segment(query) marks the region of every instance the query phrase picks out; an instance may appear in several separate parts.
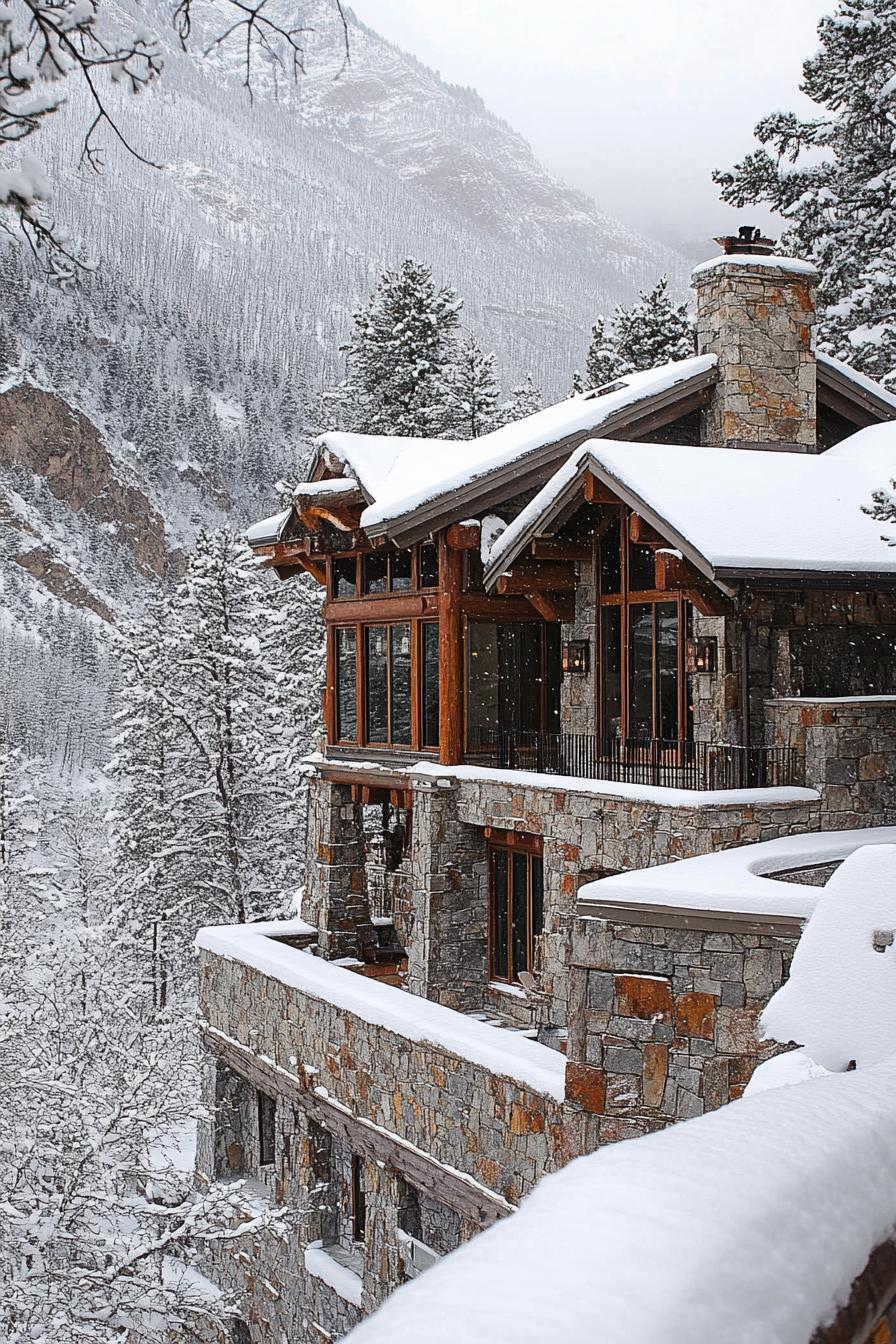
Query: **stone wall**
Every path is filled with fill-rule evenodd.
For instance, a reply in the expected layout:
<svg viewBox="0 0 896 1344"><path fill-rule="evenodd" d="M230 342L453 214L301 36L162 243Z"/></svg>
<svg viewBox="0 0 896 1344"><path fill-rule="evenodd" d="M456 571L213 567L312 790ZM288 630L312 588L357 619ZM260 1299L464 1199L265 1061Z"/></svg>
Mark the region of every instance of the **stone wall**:
<svg viewBox="0 0 896 1344"><path fill-rule="evenodd" d="M822 830L850 829L870 825L896 825L896 698L883 698L838 700L802 698L769 700L766 704L766 736L769 743L793 746L805 761L806 780L821 792L819 823Z"/></svg>
<svg viewBox="0 0 896 1344"><path fill-rule="evenodd" d="M572 957L567 1102L581 1112L580 1148L590 1150L602 1143L636 1136L703 1113L740 1096L757 1062L778 1051L776 1046L760 1046L756 1037L756 1020L765 1003L786 977L800 928L796 920L763 920L690 911L682 918L667 908L645 905L620 911L594 904L595 912L576 919Z"/></svg>
<svg viewBox="0 0 896 1344"><path fill-rule="evenodd" d="M814 453L816 445L816 363L814 351L815 283L804 273L740 256L730 261L722 257L707 269L697 268L691 280L697 294L697 351L718 356L719 377L703 419L703 443L737 447L753 447L797 444Z"/></svg>
<svg viewBox="0 0 896 1344"><path fill-rule="evenodd" d="M560 732L593 736L597 731L595 717L598 653L595 646L596 624L596 599L593 564L590 560L576 562L577 575L574 620L561 626L561 641L588 640L590 653L588 674L563 674L561 683Z"/></svg>
<svg viewBox="0 0 896 1344"><path fill-rule="evenodd" d="M409 1186L417 1196L419 1223L436 1251L445 1252L483 1226L464 1202L475 1197L489 1207L516 1203L542 1175L560 1166L568 1156L561 1102L434 1045L413 1042L229 958L201 953L201 1004L209 1032L210 1054L205 1096L212 1116L216 1100L236 1101L200 1127L197 1169L200 1184L214 1177L247 1176L257 1198L269 1199L290 1209L295 1230L283 1239L264 1235L216 1249L205 1272L242 1296L254 1344L282 1338L298 1344L324 1339L311 1323L337 1338L357 1320L360 1312L304 1267L304 1249L309 1243L334 1239L347 1251L345 1211L333 1222L331 1202L345 1197L345 1171L333 1169L333 1148L329 1180L322 1172L318 1125L343 1138L352 1124L383 1153L383 1161L364 1154L363 1179L367 1211L367 1234L362 1252L364 1313L404 1279L398 1229L409 1208ZM255 1068L263 1070L264 1090L277 1097L276 1159L272 1166L259 1166ZM444 1192L409 1180L408 1153L424 1154L426 1181L445 1180ZM245 1056L240 1069L230 1055L241 1047ZM470 1186L456 1176L466 1172Z"/></svg>
<svg viewBox="0 0 896 1344"><path fill-rule="evenodd" d="M307 874L304 917L318 928L318 944L323 954L331 958L362 957L376 942L368 896L367 885L363 807L352 801L350 787L312 775L308 785Z"/></svg>

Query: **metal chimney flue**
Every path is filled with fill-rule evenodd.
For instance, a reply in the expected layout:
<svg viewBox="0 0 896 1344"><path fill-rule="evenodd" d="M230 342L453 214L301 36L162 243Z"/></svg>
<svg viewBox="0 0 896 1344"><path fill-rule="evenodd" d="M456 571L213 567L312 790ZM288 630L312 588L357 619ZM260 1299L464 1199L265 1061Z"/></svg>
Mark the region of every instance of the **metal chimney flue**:
<svg viewBox="0 0 896 1344"><path fill-rule="evenodd" d="M769 255L773 253L776 244L775 240L762 236L760 228L750 225L744 225L739 228L736 235L725 236L714 239L726 254L736 254Z"/></svg>

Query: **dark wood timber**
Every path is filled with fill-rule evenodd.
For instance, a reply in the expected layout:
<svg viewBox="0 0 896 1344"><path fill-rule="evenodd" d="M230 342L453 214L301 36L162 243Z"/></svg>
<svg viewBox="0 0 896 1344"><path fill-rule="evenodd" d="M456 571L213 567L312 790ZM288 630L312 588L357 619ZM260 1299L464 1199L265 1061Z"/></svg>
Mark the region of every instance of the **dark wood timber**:
<svg viewBox="0 0 896 1344"><path fill-rule="evenodd" d="M630 514L629 533L631 543L649 546L662 546L667 544L657 531L649 524L644 521L639 515L634 513Z"/></svg>
<svg viewBox="0 0 896 1344"><path fill-rule="evenodd" d="M531 552L532 556L539 559L577 561L590 560L592 555L592 542L590 538L584 541L579 542L545 539L535 539L531 545Z"/></svg>
<svg viewBox="0 0 896 1344"><path fill-rule="evenodd" d="M461 603L463 579L463 552L449 548L444 533L439 536L439 567L440 581L439 604L439 758L441 764L457 764L463 760L464 732L464 686L463 665L464 657L463 616Z"/></svg>
<svg viewBox="0 0 896 1344"><path fill-rule="evenodd" d="M620 502L619 497L607 486L592 474L588 473L584 476L583 491L586 502L593 504L616 504Z"/></svg>
<svg viewBox="0 0 896 1344"><path fill-rule="evenodd" d="M500 595L528 594L532 592L569 592L575 590L576 582L575 568L571 563L552 561L524 561L516 563L509 573L501 575L497 581L497 590Z"/></svg>
<svg viewBox="0 0 896 1344"><path fill-rule="evenodd" d="M449 548L462 551L476 549L480 546L481 532L479 524L456 523L449 526L446 531L446 543Z"/></svg>
<svg viewBox="0 0 896 1344"><path fill-rule="evenodd" d="M574 594L568 594L529 592L526 599L546 622L568 623L573 621L575 613L575 601Z"/></svg>
<svg viewBox="0 0 896 1344"><path fill-rule="evenodd" d="M881 1244L872 1253L865 1268L853 1282L848 1301L838 1312L831 1324L818 1328L809 1344L864 1344L876 1338L876 1331L884 1314L896 1299L896 1243L891 1240ZM880 1335L881 1341L892 1339L893 1335L887 1330Z"/></svg>
<svg viewBox="0 0 896 1344"><path fill-rule="evenodd" d="M710 582L688 561L668 551L659 550L656 556L656 573L658 590L670 593L683 593L701 615L721 616L731 616L735 614L735 604Z"/></svg>
<svg viewBox="0 0 896 1344"><path fill-rule="evenodd" d="M229 1068L267 1095L283 1097L327 1131L344 1141L353 1153L383 1165L398 1173L420 1192L431 1196L455 1212L483 1227L514 1211L516 1206L478 1182L446 1167L399 1135L394 1135L319 1093L302 1078L263 1060L241 1044L208 1026L202 1034L205 1046Z"/></svg>

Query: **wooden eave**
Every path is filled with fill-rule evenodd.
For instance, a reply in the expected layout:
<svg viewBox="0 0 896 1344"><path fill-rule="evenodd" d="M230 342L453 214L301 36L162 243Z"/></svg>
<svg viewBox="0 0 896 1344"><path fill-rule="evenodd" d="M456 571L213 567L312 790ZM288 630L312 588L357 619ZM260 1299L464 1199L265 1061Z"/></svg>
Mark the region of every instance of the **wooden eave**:
<svg viewBox="0 0 896 1344"><path fill-rule="evenodd" d="M528 490L543 486L563 460L589 439L606 438L633 440L667 425L706 404L717 379L717 369L713 367L612 414L597 428L578 431L541 447L410 511L393 520L385 520L366 529L371 537L384 536L400 546L411 545L456 522L495 506Z"/></svg>
<svg viewBox="0 0 896 1344"><path fill-rule="evenodd" d="M862 427L896 419L896 410L890 402L844 374L842 370L818 358L816 365L816 382L818 402Z"/></svg>

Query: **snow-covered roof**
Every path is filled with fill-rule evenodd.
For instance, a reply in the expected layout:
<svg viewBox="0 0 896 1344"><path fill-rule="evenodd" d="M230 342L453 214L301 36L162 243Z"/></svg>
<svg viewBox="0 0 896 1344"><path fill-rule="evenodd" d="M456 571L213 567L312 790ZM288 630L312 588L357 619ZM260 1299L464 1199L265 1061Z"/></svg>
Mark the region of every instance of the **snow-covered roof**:
<svg viewBox="0 0 896 1344"><path fill-rule="evenodd" d="M765 1090L654 1134L603 1146L542 1180L516 1213L477 1236L395 1293L349 1335L353 1344L491 1344L540 1344L547 1339L573 1344L662 1344L697 1344L725 1340L748 1344L803 1344L832 1319L875 1248L892 1236L896 1216L896 1057L878 1065ZM836 959L827 971L837 976Z"/></svg>
<svg viewBox="0 0 896 1344"><path fill-rule="evenodd" d="M574 436L596 431L640 402L667 393L699 377L713 374L717 361L712 354L666 364L646 372L628 375L605 388L579 394L473 440L436 440L335 432L322 435L317 441L319 456L340 464L355 477L372 502L361 516L361 526L370 533L387 532L389 524L420 507L472 487L504 468L526 465L544 450L554 448Z"/></svg>
<svg viewBox="0 0 896 1344"><path fill-rule="evenodd" d="M580 912L587 915L589 904L648 904L682 909L804 919L814 912L821 888L788 882L775 875L842 861L861 847L896 844L896 827L871 827L840 831L796 834L610 876L583 885L578 892Z"/></svg>
<svg viewBox="0 0 896 1344"><path fill-rule="evenodd" d="M246 542L251 546L258 546L275 543L280 540L284 530L292 516L292 509L288 509L279 513L258 521L246 530L245 535Z"/></svg>
<svg viewBox="0 0 896 1344"><path fill-rule="evenodd" d="M823 455L595 440L580 446L494 544L486 571L487 584L509 565L541 527L547 532L567 495L588 471L597 476L706 574L715 579L768 572L782 575L871 573L896 577L896 550L882 538L883 525L864 512L875 490L887 486L896 472L896 425L889 423L867 428Z"/></svg>
<svg viewBox="0 0 896 1344"><path fill-rule="evenodd" d="M874 402L880 404L882 411L887 409L896 416L896 394L880 383L861 373L848 364L821 351L816 351L819 379L823 382L827 374L848 384L859 393L864 393ZM833 448L826 451L832 452Z"/></svg>

